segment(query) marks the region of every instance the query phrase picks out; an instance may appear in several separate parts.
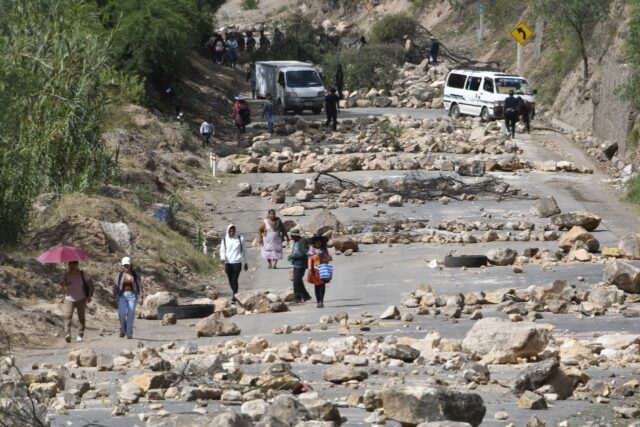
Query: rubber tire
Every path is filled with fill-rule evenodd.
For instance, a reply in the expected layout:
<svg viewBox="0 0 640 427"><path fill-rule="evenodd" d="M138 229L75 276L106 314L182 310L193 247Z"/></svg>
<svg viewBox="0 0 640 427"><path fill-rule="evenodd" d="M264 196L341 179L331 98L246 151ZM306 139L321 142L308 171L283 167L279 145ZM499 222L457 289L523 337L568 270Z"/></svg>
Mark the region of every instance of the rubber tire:
<svg viewBox="0 0 640 427"><path fill-rule="evenodd" d="M313 108L312 110L313 114L317 115L321 114L322 110L321 108Z"/></svg>
<svg viewBox="0 0 640 427"><path fill-rule="evenodd" d="M190 319L207 317L214 313L214 306L209 304L189 304L187 305L181 305L177 306L165 305L159 306L157 310L158 314L158 319L161 320L165 314L174 313L177 319Z"/></svg>
<svg viewBox="0 0 640 427"><path fill-rule="evenodd" d="M451 105L449 112L450 117L457 119L461 116L459 106L456 104L452 104L454 105Z"/></svg>
<svg viewBox="0 0 640 427"><path fill-rule="evenodd" d="M483 122L488 122L491 120L491 116L490 115L487 107L483 107L480 114L480 117Z"/></svg>
<svg viewBox="0 0 640 427"><path fill-rule="evenodd" d="M297 109L294 109L294 113L297 115L302 115L304 110L299 108L295 108Z"/></svg>
<svg viewBox="0 0 640 427"><path fill-rule="evenodd" d="M444 261L444 267L457 268L463 267L472 268L477 268L488 265L488 258L483 255L462 255L460 256L445 256Z"/></svg>

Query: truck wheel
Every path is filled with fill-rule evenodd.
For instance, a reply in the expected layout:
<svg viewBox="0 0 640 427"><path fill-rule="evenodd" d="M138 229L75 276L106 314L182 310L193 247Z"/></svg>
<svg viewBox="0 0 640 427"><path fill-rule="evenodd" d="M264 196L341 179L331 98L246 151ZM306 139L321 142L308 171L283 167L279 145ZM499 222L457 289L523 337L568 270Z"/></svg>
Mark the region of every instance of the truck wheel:
<svg viewBox="0 0 640 427"><path fill-rule="evenodd" d="M297 115L301 115L303 113L303 109L297 108L295 110L294 108L294 113Z"/></svg>
<svg viewBox="0 0 640 427"><path fill-rule="evenodd" d="M320 108L313 108L312 110L313 114L317 115L321 113L322 109Z"/></svg>
<svg viewBox="0 0 640 427"><path fill-rule="evenodd" d="M452 118L457 119L460 117L460 110L458 105L457 104L453 104L450 108L449 114Z"/></svg>
<svg viewBox="0 0 640 427"><path fill-rule="evenodd" d="M480 117L483 122L488 122L492 119L491 118L488 108L484 107L483 107L481 111Z"/></svg>

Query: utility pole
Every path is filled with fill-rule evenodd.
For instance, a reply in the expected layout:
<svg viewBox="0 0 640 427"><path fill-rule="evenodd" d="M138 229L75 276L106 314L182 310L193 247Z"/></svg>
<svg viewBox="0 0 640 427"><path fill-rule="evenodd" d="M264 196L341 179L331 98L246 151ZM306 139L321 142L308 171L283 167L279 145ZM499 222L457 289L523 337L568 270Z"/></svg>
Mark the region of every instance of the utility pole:
<svg viewBox="0 0 640 427"><path fill-rule="evenodd" d="M485 8L483 4L479 3L476 8L477 12L479 16L479 26L477 35L478 41L482 41L484 37L484 18Z"/></svg>
<svg viewBox="0 0 640 427"><path fill-rule="evenodd" d="M523 71L523 63L522 46L520 43L516 42L517 48L517 71L519 75L522 75Z"/></svg>

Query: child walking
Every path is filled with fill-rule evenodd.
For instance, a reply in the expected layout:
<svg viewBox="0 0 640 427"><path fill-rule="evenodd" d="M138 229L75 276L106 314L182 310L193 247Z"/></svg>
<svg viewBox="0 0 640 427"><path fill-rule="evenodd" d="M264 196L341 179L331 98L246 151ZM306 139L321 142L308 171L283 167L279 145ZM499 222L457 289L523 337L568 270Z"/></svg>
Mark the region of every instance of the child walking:
<svg viewBox="0 0 640 427"><path fill-rule="evenodd" d="M328 251L326 239L322 236L316 235L311 238L312 249L310 251L310 255L308 262L308 269L307 281L314 285L315 294L317 302L317 308L324 308L324 299L326 288L326 284L332 280L333 268L329 263L332 259Z"/></svg>
<svg viewBox="0 0 640 427"><path fill-rule="evenodd" d="M272 94L268 93L265 100L262 105L262 115L265 119L267 123L268 127L268 131L271 135L273 133L274 121L274 107L272 99Z"/></svg>

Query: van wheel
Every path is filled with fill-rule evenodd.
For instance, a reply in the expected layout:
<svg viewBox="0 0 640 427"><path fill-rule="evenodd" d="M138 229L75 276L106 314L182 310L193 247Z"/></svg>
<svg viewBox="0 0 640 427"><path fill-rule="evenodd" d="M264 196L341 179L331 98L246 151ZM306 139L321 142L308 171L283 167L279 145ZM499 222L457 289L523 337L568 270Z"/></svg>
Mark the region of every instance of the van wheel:
<svg viewBox="0 0 640 427"><path fill-rule="evenodd" d="M312 113L313 111L313 114L317 115L321 113L322 109L320 108L313 108Z"/></svg>
<svg viewBox="0 0 640 427"><path fill-rule="evenodd" d="M491 119L488 108L484 107L483 107L481 111L480 117L483 122L489 122Z"/></svg>
<svg viewBox="0 0 640 427"><path fill-rule="evenodd" d="M460 110L458 105L457 104L453 104L450 108L450 110L449 114L452 118L457 119L460 117Z"/></svg>
<svg viewBox="0 0 640 427"><path fill-rule="evenodd" d="M297 115L301 115L303 113L303 109L299 108L295 108L297 109L294 109L294 113Z"/></svg>

